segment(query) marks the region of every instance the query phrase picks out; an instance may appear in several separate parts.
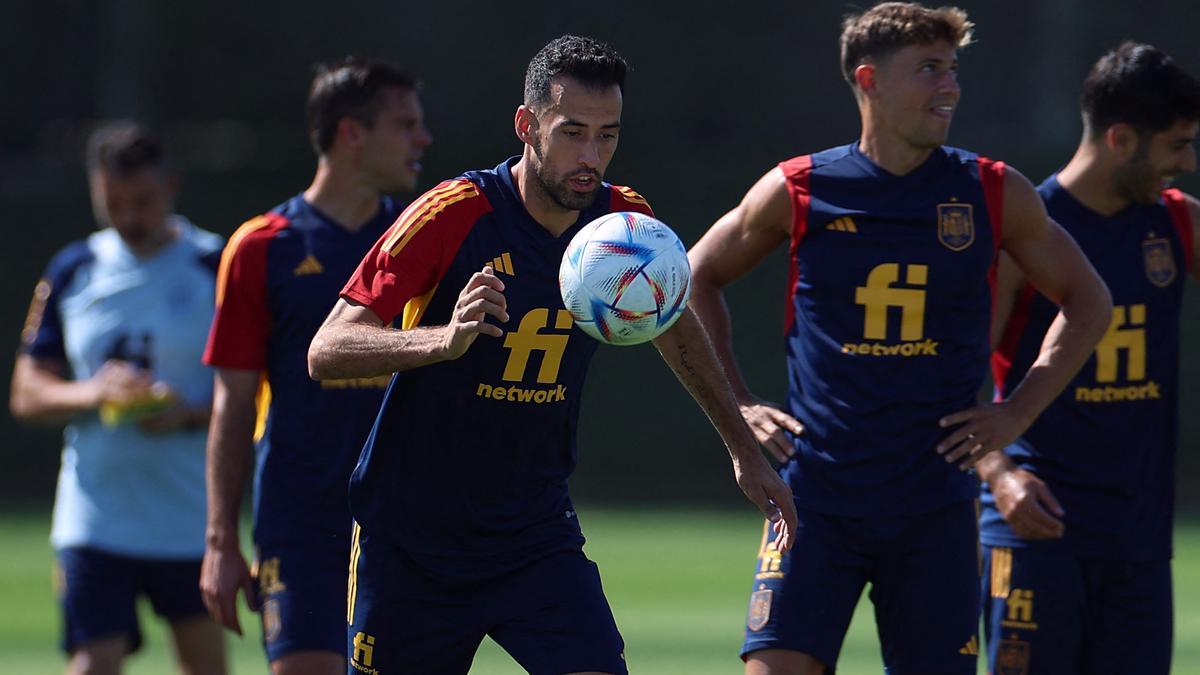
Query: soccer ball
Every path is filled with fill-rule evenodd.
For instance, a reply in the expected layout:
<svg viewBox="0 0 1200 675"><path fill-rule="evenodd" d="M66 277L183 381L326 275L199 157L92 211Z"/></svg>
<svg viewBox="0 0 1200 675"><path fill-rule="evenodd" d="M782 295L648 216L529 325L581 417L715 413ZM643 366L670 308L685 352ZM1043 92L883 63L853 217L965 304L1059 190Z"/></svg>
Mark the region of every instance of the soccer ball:
<svg viewBox="0 0 1200 675"><path fill-rule="evenodd" d="M670 328L685 309L690 289L690 268L684 246L674 232L659 220L636 212L616 212L601 217L584 226L574 237L566 249L559 271L559 286L564 305L584 332L606 344L633 345L651 340Z"/></svg>

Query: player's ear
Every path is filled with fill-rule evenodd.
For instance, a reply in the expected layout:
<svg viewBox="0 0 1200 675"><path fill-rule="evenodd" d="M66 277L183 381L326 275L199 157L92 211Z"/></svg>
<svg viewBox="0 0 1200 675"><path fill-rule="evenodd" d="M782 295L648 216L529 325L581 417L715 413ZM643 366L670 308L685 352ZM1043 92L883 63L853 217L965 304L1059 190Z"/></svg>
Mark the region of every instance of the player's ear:
<svg viewBox="0 0 1200 675"><path fill-rule="evenodd" d="M338 140L348 145L356 145L360 143L363 135L364 129L360 122L350 117L342 117L337 124L337 131L336 136Z"/></svg>
<svg viewBox="0 0 1200 675"><path fill-rule="evenodd" d="M1124 123L1115 123L1107 128L1104 134L1104 145L1116 155L1119 160L1123 162L1128 160L1136 154L1139 143L1139 137L1137 132L1131 125Z"/></svg>
<svg viewBox="0 0 1200 675"><path fill-rule="evenodd" d="M524 105L520 105L517 110L514 119L514 129L517 136L523 142L529 145L533 145L534 141L534 135L536 128L536 117L531 109Z"/></svg>
<svg viewBox="0 0 1200 675"><path fill-rule="evenodd" d="M876 89L876 68L873 64L865 63L856 67L853 73L854 80L859 90L866 94L874 93Z"/></svg>

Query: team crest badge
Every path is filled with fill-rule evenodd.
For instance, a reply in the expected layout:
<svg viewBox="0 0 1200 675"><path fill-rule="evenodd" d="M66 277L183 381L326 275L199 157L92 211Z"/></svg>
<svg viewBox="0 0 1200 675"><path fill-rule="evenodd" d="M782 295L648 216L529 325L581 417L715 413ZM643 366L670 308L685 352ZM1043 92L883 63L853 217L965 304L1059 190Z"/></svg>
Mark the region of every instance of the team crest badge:
<svg viewBox="0 0 1200 675"><path fill-rule="evenodd" d="M997 651L995 675L1027 675L1029 666L1030 654L1030 645L1028 641L1012 640L1000 640Z"/></svg>
<svg viewBox="0 0 1200 675"><path fill-rule="evenodd" d="M770 616L773 591L770 589L763 589L752 593L747 623L749 630L754 631L759 631L768 623Z"/></svg>
<svg viewBox="0 0 1200 675"><path fill-rule="evenodd" d="M1151 282L1160 287L1166 287L1175 279L1176 269L1170 241L1165 238L1153 238L1143 242L1143 256L1147 277Z"/></svg>
<svg viewBox="0 0 1200 675"><path fill-rule="evenodd" d="M973 220L973 208L972 204L952 203L937 204L938 224L938 238L943 245L954 251L960 251L965 249L973 243L975 236Z"/></svg>

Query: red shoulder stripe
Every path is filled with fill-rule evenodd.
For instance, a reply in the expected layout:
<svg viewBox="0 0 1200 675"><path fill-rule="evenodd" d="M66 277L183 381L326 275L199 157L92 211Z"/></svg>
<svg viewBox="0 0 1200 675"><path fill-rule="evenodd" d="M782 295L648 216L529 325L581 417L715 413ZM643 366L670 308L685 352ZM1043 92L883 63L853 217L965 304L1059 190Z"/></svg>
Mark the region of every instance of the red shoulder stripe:
<svg viewBox="0 0 1200 675"><path fill-rule="evenodd" d="M778 164L785 178L785 183L792 205L792 217L791 238L789 251L791 263L789 267L788 293L785 311L785 333L790 330L794 320L794 300L799 280L799 267L798 252L800 243L806 233L810 202L810 180L812 168L812 155L802 155Z"/></svg>
<svg viewBox="0 0 1200 675"><path fill-rule="evenodd" d="M621 212L626 211L642 213L649 216L654 217L654 213L647 200L634 190L626 186L611 185L610 208L612 212Z"/></svg>
<svg viewBox="0 0 1200 675"><path fill-rule="evenodd" d="M427 193L411 204L400 216L384 239L383 249L393 256L397 255L422 228L451 206L465 200L472 200L483 195L474 184L465 178L445 182ZM477 208L457 208L454 212L469 212L468 217L476 217L490 208L484 198L480 203L471 204Z"/></svg>
<svg viewBox="0 0 1200 675"><path fill-rule="evenodd" d="M247 221L232 235L222 254L216 281L216 307L203 359L210 366L254 370L264 369L266 365L266 345L271 323L266 293L267 259L270 241L290 223L287 218L277 213L268 213Z"/></svg>
<svg viewBox="0 0 1200 675"><path fill-rule="evenodd" d="M994 252L999 253L1003 240L1003 211L1005 163L980 156L978 160L982 187L989 219L991 224Z"/></svg>
<svg viewBox="0 0 1200 675"><path fill-rule="evenodd" d="M1012 367L1016 351L1023 333L1029 322L1031 307L1036 291L1032 285L1026 284L1021 290L1015 302L1000 340L991 357L991 366L996 399L1001 400L1012 392L1006 391L1006 381Z"/></svg>
<svg viewBox="0 0 1200 675"><path fill-rule="evenodd" d="M1169 215L1177 232L1184 251L1185 269L1190 271L1194 264L1193 258L1194 254L1193 227L1185 195L1178 189L1173 188L1162 191L1162 196L1167 207Z"/></svg>

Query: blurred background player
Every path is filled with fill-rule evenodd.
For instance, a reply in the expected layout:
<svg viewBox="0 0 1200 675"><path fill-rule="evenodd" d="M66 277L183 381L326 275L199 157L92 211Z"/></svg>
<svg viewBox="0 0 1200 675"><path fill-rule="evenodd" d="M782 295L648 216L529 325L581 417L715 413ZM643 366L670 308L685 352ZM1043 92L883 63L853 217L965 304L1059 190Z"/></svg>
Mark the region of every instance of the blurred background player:
<svg viewBox="0 0 1200 675"><path fill-rule="evenodd" d="M959 97L956 50L970 42L972 25L958 8L929 9L914 3L885 3L845 20L841 37L841 67L859 105L863 132L856 143L781 162L749 190L740 205L720 219L692 250L693 305L705 323L733 383L746 420L783 463L782 473L796 496L800 524L794 549L782 554L765 540L753 586L743 652L747 673L804 674L833 671L850 616L867 582L888 673L976 673L979 579L974 477L965 471L981 456L1012 442L1080 367L1107 324L1109 305L1104 287L1068 235L1048 220L1035 190L1021 174L975 154L944 145ZM754 268L770 251L791 240L786 335L789 387L786 411L753 396L738 371L722 288ZM975 406L986 371L991 307L990 273L1001 249L1008 251L1039 290L1063 305L1058 327L1020 387L997 405Z"/></svg>
<svg viewBox="0 0 1200 675"><path fill-rule="evenodd" d="M234 234L222 259L217 284L217 308L204 361L216 367L213 417L208 454L209 509L206 553L201 584L208 608L220 623L240 634L235 600L239 588L253 607L260 600L265 649L273 674L343 673L347 563L352 525L345 485L380 405L387 376L316 383L307 376L306 357L309 342L364 254L395 219L399 210L387 193L415 188L423 152L430 143L415 78L391 65L353 58L319 67L307 103L309 137L319 160L311 187L265 214L248 221ZM259 440L254 485L255 588L238 542L238 515L255 438Z"/></svg>
<svg viewBox="0 0 1200 675"><path fill-rule="evenodd" d="M225 673L225 648L220 628L207 616L196 584L204 548L204 445L212 392L211 372L200 361L212 313L215 268L223 241L172 212L179 182L158 139L136 124L120 123L99 128L89 139L86 164L95 219L101 229L55 254L37 286L14 369L10 406L17 419L47 423L67 423L50 539L58 560L57 583L63 615L63 647L70 655L67 673L118 674L125 655L139 649L142 639L135 607L137 596L147 596L155 612L168 622L181 673Z"/></svg>
<svg viewBox="0 0 1200 675"><path fill-rule="evenodd" d="M365 258L310 348L310 367L314 377L370 377L397 373L350 485L356 527L351 569L347 648L352 658L348 672L466 673L485 633L533 673L626 672L622 643L595 566L582 552L583 536L566 485L577 459L576 435L584 377L598 343L574 327L558 292L557 275L562 255L574 235L589 221L614 211L652 212L635 191L602 181L617 147L627 65L610 47L589 38L565 36L548 43L530 62L514 126L524 152L492 169L470 172L441 184L414 202ZM762 511L789 524L779 526L780 545L786 548L792 521L791 496L765 460L740 417L700 325L689 311L654 343L728 443L739 485ZM402 329L387 327L402 314Z"/></svg>
<svg viewBox="0 0 1200 675"><path fill-rule="evenodd" d="M978 467L985 481L981 530L987 564L983 581L989 670L995 672L1165 675L1170 669L1173 630L1171 559L1178 415L1181 302L1187 274L1200 278L1200 201L1168 187L1173 177L1196 170L1195 142L1200 124L1200 85L1162 52L1150 45L1127 43L1101 57L1082 85L1083 138L1072 160L1038 188L1051 217L1071 233L1109 287L1115 304L1107 332L1090 360L1016 444L983 460ZM996 319L999 347L993 361L1000 396L1010 392L1033 363L1057 311L1050 301L1035 292L1006 256L999 267Z"/></svg>

